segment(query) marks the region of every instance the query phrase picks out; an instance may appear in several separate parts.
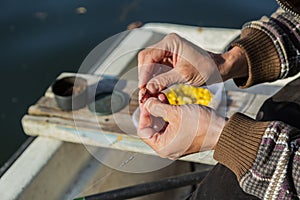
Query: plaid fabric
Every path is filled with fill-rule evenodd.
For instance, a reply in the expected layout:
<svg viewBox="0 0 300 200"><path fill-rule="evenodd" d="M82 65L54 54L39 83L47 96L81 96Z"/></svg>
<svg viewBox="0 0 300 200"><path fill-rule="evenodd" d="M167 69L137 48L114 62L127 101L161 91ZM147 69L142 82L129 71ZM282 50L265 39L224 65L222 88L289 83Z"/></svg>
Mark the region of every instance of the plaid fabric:
<svg viewBox="0 0 300 200"><path fill-rule="evenodd" d="M282 122L272 122L265 132L257 154L256 159L252 167L240 178L240 184L244 191L251 194L264 199L299 199L300 197L300 130L294 128Z"/></svg>
<svg viewBox="0 0 300 200"><path fill-rule="evenodd" d="M281 73L279 79L282 79L294 75L300 71L300 19L292 14L288 12L283 11L280 7L271 17L264 17L257 21L254 21L247 23L243 26L243 30L250 28L256 29L262 31L269 36L272 40L279 56L281 64Z"/></svg>
<svg viewBox="0 0 300 200"><path fill-rule="evenodd" d="M250 120L238 115L234 115L225 127L221 135L214 155L217 160L229 168L237 175L240 185L245 192L256 196L263 199L300 199L300 130L279 121L269 123L267 130L265 125L260 126L264 128L258 132L245 130L245 126L257 128ZM279 78L285 78L294 75L300 71L300 0L277 0L282 7L269 17L264 17L259 20L246 23L243 27L241 39L237 41L235 45L243 48L249 57L249 65L253 80L241 80L240 86L248 87L254 84L277 79L280 70ZM263 49L257 41L266 41L266 43L270 54L264 54L260 53ZM230 154L233 142L238 148L234 153ZM239 140L232 139L233 132ZM242 157L237 157L236 153L242 153ZM276 52L278 57L272 56ZM263 135L262 140L260 140L262 133ZM270 37L270 41L265 39ZM248 137L250 132L252 137ZM259 38L252 37L253 35L258 37ZM259 134L259 140L256 139ZM239 127L238 131L234 130Z"/></svg>

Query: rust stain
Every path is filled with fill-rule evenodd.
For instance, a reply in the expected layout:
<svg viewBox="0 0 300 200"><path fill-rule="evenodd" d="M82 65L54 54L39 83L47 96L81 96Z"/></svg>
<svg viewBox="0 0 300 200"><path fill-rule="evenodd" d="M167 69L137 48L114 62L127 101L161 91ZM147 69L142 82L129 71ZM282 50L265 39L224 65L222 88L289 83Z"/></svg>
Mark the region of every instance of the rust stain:
<svg viewBox="0 0 300 200"><path fill-rule="evenodd" d="M203 30L203 28L202 27L198 27L197 30L197 31L201 33Z"/></svg>
<svg viewBox="0 0 300 200"><path fill-rule="evenodd" d="M127 30L131 30L136 28L140 28L143 24L141 21L136 21L131 23L127 26Z"/></svg>

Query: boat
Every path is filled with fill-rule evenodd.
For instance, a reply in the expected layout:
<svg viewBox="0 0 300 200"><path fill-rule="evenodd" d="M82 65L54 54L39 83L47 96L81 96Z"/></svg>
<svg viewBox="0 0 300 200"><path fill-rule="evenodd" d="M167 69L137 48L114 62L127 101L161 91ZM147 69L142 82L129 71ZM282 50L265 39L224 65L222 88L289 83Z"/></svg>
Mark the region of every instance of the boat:
<svg viewBox="0 0 300 200"><path fill-rule="evenodd" d="M80 197L91 195L134 185L156 181L170 177L176 176L195 171L207 171L216 163L212 158L212 152L196 162L194 157L188 157L182 160L175 161L157 170L141 171L137 173L119 170L110 167L109 164L101 162L92 155L86 145L80 143L48 137L42 134L38 134L28 140L30 140L10 164L0 178L0 199L7 200L13 200L17 199L32 200L74 199ZM239 37L240 31L236 29L222 28L200 27L174 24L156 23L147 23L140 28L122 33L105 42L106 49L97 60L96 65L84 66L80 72L95 75L104 74L109 77L119 77L125 70L130 70L130 66L136 65L136 57L139 50L155 43L162 39L166 34L174 32L186 38L205 49L211 51L220 53L226 50L231 41ZM253 116L264 100L277 91L286 83L291 79L270 84L265 84L243 91L244 94L251 94L253 98L258 99L256 104L244 111L249 111ZM187 186L134 198L137 199L181 199L188 196L191 192L194 186L189 185ZM122 155L127 156L132 154L130 152L118 149L109 149L115 155ZM234 91L241 91L230 81L225 83L226 89ZM25 132L31 135L26 122L26 115L22 121ZM157 156L144 154L143 158L146 162L156 158ZM44 129L40 128L35 130L35 132L43 133ZM127 49L134 49L130 52L123 56ZM104 73L103 66L109 66ZM98 149L105 151L105 147L98 147ZM115 159L112 155L109 159Z"/></svg>

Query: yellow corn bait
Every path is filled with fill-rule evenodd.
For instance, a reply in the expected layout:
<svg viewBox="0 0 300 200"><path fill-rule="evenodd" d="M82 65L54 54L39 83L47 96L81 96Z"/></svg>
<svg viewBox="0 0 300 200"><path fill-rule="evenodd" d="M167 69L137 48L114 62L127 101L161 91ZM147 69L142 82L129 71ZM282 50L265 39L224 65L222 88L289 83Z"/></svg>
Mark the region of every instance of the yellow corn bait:
<svg viewBox="0 0 300 200"><path fill-rule="evenodd" d="M213 96L208 89L200 87L196 87L182 84L179 84L178 87L170 88L166 93L166 95L170 104L175 105L194 104L199 104L207 106L211 101Z"/></svg>

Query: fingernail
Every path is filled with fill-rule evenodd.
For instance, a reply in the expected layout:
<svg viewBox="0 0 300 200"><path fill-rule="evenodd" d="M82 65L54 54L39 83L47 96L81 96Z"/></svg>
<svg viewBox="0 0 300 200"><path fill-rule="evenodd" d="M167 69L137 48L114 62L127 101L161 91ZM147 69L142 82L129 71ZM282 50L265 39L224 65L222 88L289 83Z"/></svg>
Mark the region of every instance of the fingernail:
<svg viewBox="0 0 300 200"><path fill-rule="evenodd" d="M167 98L165 94L164 93L160 93L158 96L158 99L163 103L167 103L168 104L169 103Z"/></svg>
<svg viewBox="0 0 300 200"><path fill-rule="evenodd" d="M145 128L141 130L140 130L138 134L140 138L148 139L152 137L154 134L154 130L150 128Z"/></svg>
<svg viewBox="0 0 300 200"><path fill-rule="evenodd" d="M166 112L164 108L161 104L162 103L157 103L154 105L150 105L155 102L152 101L158 101L154 99L150 99L146 101L145 106L149 113L150 112L153 116L158 117L163 117L163 119L166 115Z"/></svg>
<svg viewBox="0 0 300 200"><path fill-rule="evenodd" d="M154 99L150 98L145 102L144 106L148 111L150 108L150 104L151 104L153 100Z"/></svg>

